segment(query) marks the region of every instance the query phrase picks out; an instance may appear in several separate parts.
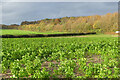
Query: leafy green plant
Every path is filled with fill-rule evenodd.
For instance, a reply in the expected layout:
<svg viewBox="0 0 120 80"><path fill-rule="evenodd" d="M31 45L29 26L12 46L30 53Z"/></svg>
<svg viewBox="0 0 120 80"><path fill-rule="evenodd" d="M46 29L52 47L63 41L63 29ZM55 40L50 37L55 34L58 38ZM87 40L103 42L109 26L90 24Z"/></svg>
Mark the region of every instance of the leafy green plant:
<svg viewBox="0 0 120 80"><path fill-rule="evenodd" d="M120 74L120 68L119 64L120 64L119 60L120 60L118 52L118 38L116 37L104 37L101 39L98 37L86 37L82 38L25 38L3 39L2 42L2 73L7 73L8 69L11 73L11 78L25 78L23 77L34 78L82 78L118 78Z"/></svg>

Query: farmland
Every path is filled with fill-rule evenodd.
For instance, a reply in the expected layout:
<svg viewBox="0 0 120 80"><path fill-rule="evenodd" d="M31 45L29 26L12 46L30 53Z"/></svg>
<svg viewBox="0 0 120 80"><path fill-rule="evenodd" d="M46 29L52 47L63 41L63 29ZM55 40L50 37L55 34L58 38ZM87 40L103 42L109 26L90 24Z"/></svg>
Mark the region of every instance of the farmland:
<svg viewBox="0 0 120 80"><path fill-rule="evenodd" d="M120 33L116 33L116 31L120 31L118 28L120 24L119 18L119 6L118 2L83 2L78 2L74 1L70 2L66 1L54 2L25 2L14 2L14 0L5 0L1 6L3 15L1 17L2 21L0 24L0 38L1 42L0 51L1 52L0 57L0 79L3 78L2 80L10 79L23 80L27 78L27 80L31 79L36 80L36 79L55 80L99 80L103 79L108 80L120 79L120 53L119 35Z"/></svg>
<svg viewBox="0 0 120 80"><path fill-rule="evenodd" d="M6 39L2 39L2 73L5 74L10 73L10 75L5 77L18 78L66 78L116 78L120 77L120 58L118 52L118 37L98 37L92 36L94 37L84 37L78 38L80 37L66 38L19 38L9 39L11 38Z"/></svg>

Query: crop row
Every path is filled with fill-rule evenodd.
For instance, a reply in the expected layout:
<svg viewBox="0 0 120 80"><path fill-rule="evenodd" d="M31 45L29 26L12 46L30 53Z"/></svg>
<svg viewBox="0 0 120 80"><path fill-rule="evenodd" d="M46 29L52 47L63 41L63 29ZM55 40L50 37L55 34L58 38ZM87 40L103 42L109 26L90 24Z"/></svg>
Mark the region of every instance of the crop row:
<svg viewBox="0 0 120 80"><path fill-rule="evenodd" d="M17 38L13 39L3 39L2 42L2 72L5 73L9 70L11 74L10 78L21 78L25 77L36 78L87 78L85 77L90 78L116 78L120 77L120 61L118 49L118 38L101 38L101 39L96 37L94 38L90 38L84 37L86 38L26 38L28 39L24 38L18 39Z"/></svg>

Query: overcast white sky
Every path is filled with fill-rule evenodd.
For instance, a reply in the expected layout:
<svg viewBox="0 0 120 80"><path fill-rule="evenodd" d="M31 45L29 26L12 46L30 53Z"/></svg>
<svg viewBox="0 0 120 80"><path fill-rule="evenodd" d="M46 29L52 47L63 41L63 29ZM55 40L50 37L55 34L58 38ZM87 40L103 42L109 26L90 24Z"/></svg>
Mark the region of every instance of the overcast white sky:
<svg viewBox="0 0 120 80"><path fill-rule="evenodd" d="M2 0L2 2L118 2L120 0Z"/></svg>
<svg viewBox="0 0 120 80"><path fill-rule="evenodd" d="M62 2L65 1L65 0L58 0L59 2L54 2L54 0L51 0L51 1L53 1L53 2L50 2L50 0L44 0L44 2L40 2L43 1L43 0L36 0L37 2L35 2L35 0L34 0L34 3L33 0L26 0L24 3L23 0L4 0L4 2L2 2L2 22L3 24L20 24L22 21L35 21L35 20L41 20L41 19L45 19L45 18L60 18L60 17L65 17L68 16L69 18L70 16L90 16L90 15L103 15L107 13L113 13L118 11L118 0L101 0L105 2L97 2L97 0L91 0L91 2L90 1L88 2L88 0L84 0L84 1L83 0L79 0L80 2L77 2L78 0L76 0L76 2L69 2L74 0L66 0L66 1L68 1L68 2ZM49 1L49 2L45 2L45 1ZM60 1L62 1L61 3ZM0 6L1 9L1 6ZM108 2L108 1L110 1ZM56 1L57 1L57 0ZM93 1L93 2L92 1ZM1 5L1 4L0 4Z"/></svg>

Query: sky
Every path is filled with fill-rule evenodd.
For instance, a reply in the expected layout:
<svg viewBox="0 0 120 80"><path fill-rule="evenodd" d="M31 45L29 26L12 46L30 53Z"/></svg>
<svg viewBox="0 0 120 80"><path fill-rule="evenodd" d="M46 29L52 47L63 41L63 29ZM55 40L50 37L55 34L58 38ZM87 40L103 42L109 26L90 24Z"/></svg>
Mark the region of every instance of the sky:
<svg viewBox="0 0 120 80"><path fill-rule="evenodd" d="M19 24L23 21L35 21L47 18L51 19L56 18L66 17L67 15L67 17L76 16L74 17L80 16L84 16L99 15L103 15L109 13L113 13L118 11L118 2L16 2L13 0L12 1L14 2L3 2L2 5L2 24L8 24L6 25L13 24ZM8 0L4 0L6 1Z"/></svg>

